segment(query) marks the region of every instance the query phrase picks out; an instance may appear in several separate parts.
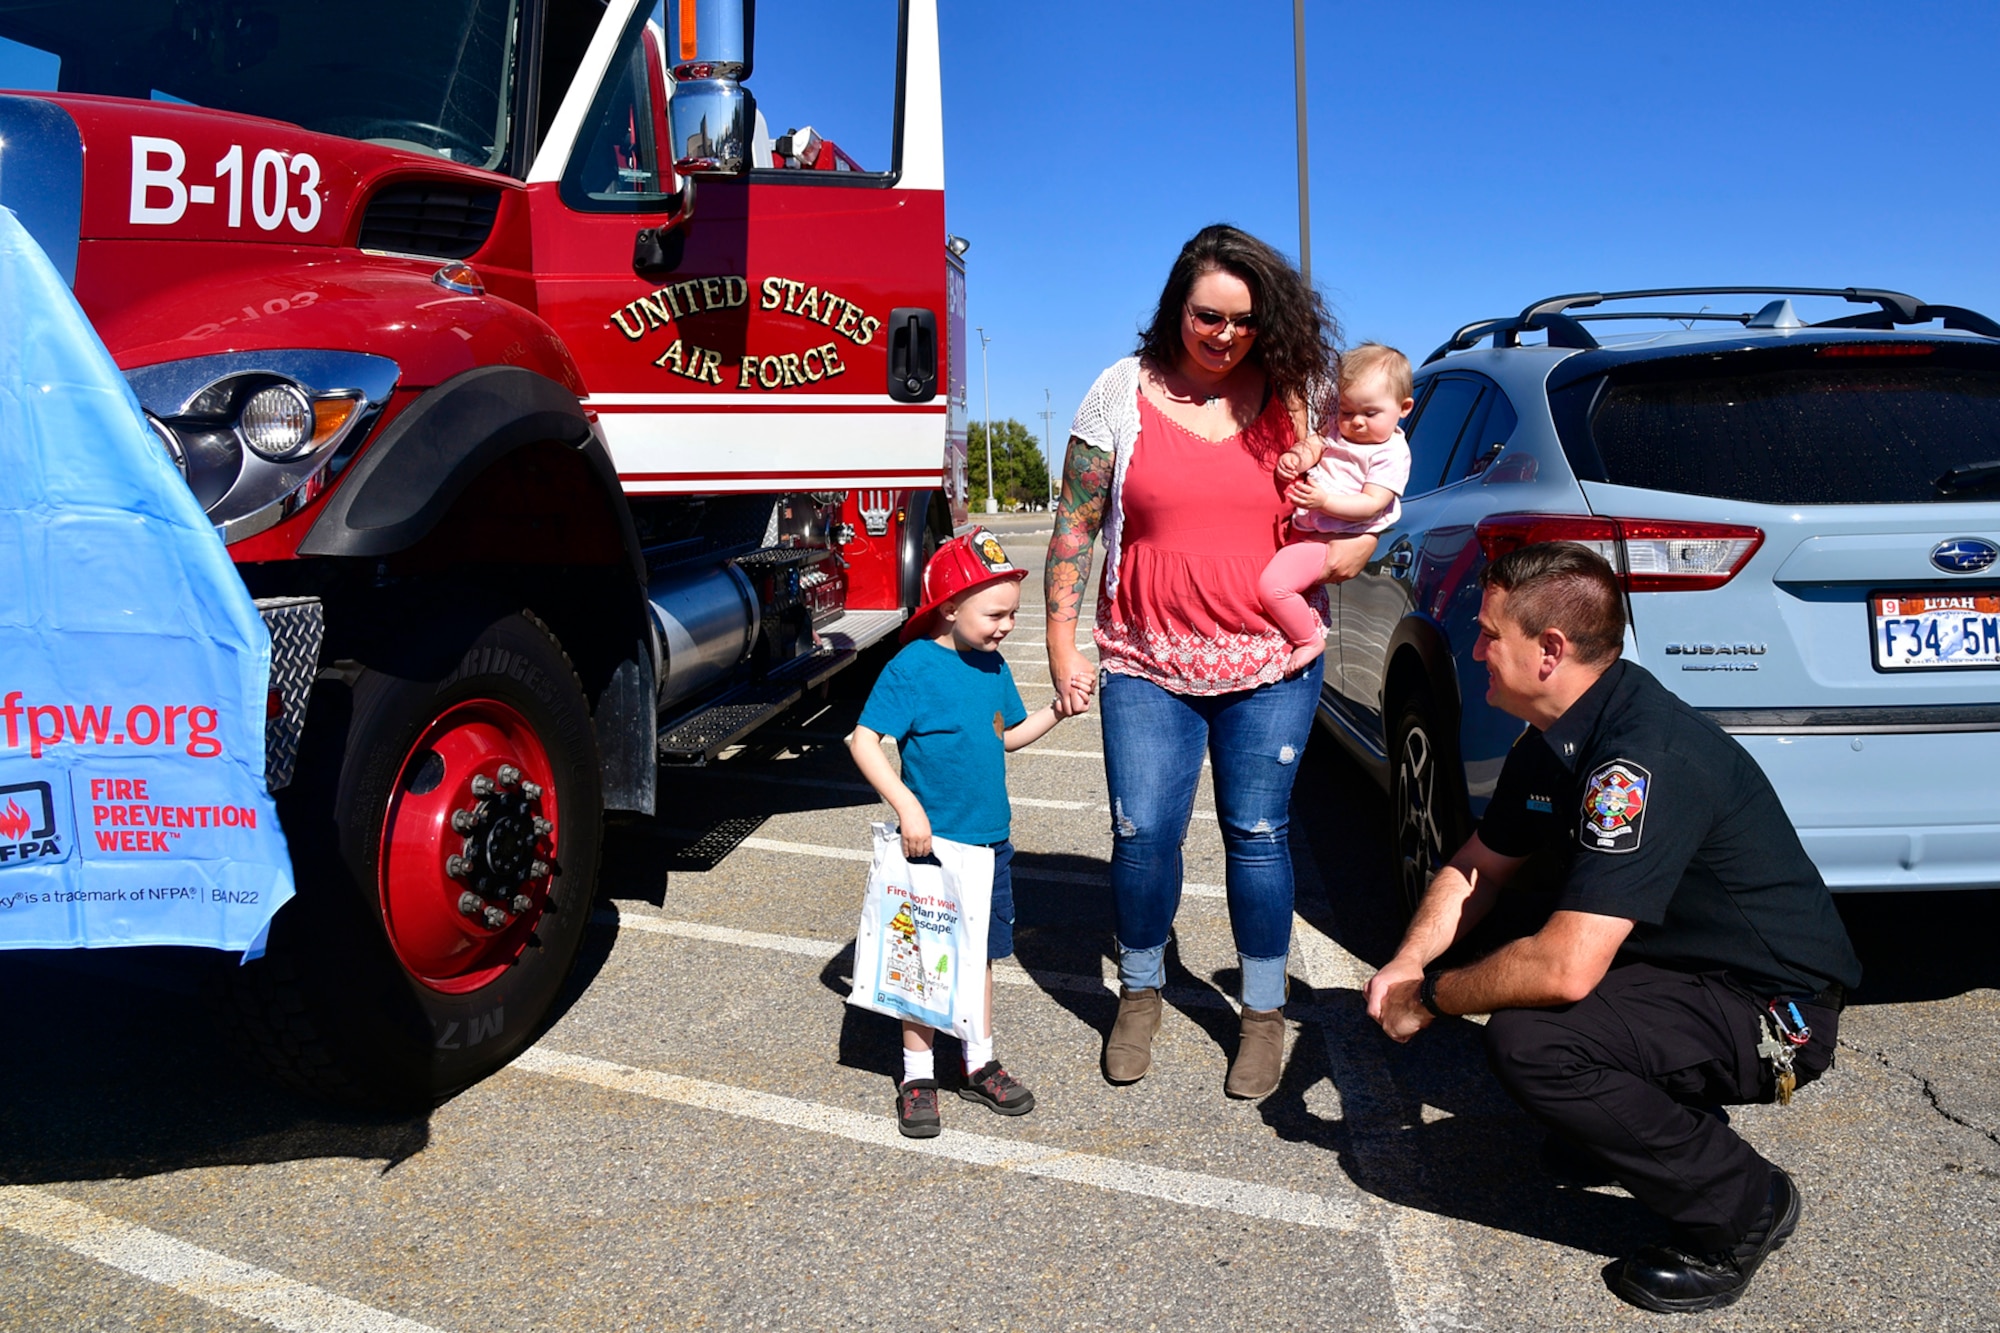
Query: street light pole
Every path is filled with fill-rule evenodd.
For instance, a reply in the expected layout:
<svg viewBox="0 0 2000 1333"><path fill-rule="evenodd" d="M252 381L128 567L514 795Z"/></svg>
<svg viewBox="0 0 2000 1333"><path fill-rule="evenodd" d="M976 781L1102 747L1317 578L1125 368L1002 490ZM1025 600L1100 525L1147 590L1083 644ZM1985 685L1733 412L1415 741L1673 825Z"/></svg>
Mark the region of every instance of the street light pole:
<svg viewBox="0 0 2000 1333"><path fill-rule="evenodd" d="M980 325L975 327L981 339L982 361L982 376L984 384L986 465L988 492L985 513L992 514L999 512L995 494L992 452L990 403L990 370L987 357L987 345L991 340Z"/></svg>
<svg viewBox="0 0 2000 1333"><path fill-rule="evenodd" d="M1045 387L1045 410L1038 415L1044 420L1044 449L1045 467L1048 473L1049 487L1049 507L1053 511L1056 498L1056 486L1053 468L1053 456L1051 451L1050 424L1053 416L1051 396L1051 391Z"/></svg>
<svg viewBox="0 0 2000 1333"><path fill-rule="evenodd" d="M1301 273L1309 287L1311 283L1306 97L1304 0L1293 0L1295 59L1295 89L1300 251Z"/></svg>

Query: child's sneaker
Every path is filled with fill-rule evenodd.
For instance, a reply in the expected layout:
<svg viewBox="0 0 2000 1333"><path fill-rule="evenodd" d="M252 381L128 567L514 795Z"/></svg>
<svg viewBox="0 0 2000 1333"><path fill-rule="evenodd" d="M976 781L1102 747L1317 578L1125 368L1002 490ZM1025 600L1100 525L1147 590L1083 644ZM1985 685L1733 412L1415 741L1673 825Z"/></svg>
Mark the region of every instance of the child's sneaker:
<svg viewBox="0 0 2000 1333"><path fill-rule="evenodd" d="M912 1079L900 1084L897 1101L897 1118L899 1131L903 1136L913 1138L929 1138L938 1136L941 1131L938 1097L939 1083L933 1079Z"/></svg>
<svg viewBox="0 0 2000 1333"><path fill-rule="evenodd" d="M1024 1114L1032 1110L1035 1104L1033 1093L1003 1069L998 1060L989 1062L969 1076L967 1085L958 1089L958 1096L983 1103L998 1114L1013 1116Z"/></svg>

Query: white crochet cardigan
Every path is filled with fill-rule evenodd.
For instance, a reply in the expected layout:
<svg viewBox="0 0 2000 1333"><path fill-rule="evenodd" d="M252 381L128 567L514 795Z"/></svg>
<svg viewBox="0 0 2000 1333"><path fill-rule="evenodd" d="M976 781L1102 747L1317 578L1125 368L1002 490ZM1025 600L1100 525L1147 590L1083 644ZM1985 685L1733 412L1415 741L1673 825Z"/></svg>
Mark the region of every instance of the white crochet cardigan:
<svg viewBox="0 0 2000 1333"><path fill-rule="evenodd" d="M1105 552L1104 595L1114 598L1118 585L1122 520L1122 486L1139 434L1138 400L1141 358L1135 355L1119 360L1100 374L1080 404L1070 427L1070 435L1113 455L1113 474L1102 529ZM1324 425L1321 413L1316 411L1309 428L1318 432ZM1316 405L1326 402L1330 395L1314 392L1308 398Z"/></svg>

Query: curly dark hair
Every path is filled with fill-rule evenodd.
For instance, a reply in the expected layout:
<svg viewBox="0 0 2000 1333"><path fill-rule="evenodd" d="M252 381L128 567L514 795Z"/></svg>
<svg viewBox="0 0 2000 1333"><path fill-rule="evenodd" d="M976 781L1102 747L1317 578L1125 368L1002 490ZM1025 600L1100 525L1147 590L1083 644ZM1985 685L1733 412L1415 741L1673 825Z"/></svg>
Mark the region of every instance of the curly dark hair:
<svg viewBox="0 0 2000 1333"><path fill-rule="evenodd" d="M1310 393L1325 393L1333 378L1339 329L1321 297L1290 262L1268 244L1229 224L1212 224L1197 232L1183 247L1171 269L1151 321L1141 332L1137 352L1162 367L1177 364L1183 350L1180 332L1183 310L1194 282L1205 273L1221 270L1240 279L1249 287L1259 330L1244 359L1262 365L1270 390L1294 406L1305 405Z"/></svg>

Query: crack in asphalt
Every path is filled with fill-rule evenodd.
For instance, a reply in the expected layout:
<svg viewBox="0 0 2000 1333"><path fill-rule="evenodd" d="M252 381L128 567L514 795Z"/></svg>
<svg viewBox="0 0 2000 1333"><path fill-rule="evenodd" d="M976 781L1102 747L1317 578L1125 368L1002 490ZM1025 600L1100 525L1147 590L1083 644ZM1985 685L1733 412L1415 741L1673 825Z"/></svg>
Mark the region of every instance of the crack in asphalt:
<svg viewBox="0 0 2000 1333"><path fill-rule="evenodd" d="M1982 1135L1996 1146L2000 1148L2000 1133L1972 1121L1949 1110L1944 1106L1932 1080L1913 1070L1897 1066L1884 1051L1871 1051L1843 1039L1837 1039L1837 1046L1871 1058L1888 1071L1903 1075L1917 1082L1924 1096L1935 1112L1948 1121Z"/></svg>

